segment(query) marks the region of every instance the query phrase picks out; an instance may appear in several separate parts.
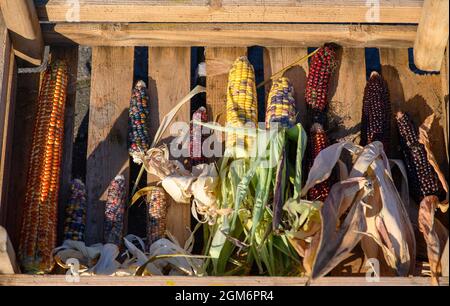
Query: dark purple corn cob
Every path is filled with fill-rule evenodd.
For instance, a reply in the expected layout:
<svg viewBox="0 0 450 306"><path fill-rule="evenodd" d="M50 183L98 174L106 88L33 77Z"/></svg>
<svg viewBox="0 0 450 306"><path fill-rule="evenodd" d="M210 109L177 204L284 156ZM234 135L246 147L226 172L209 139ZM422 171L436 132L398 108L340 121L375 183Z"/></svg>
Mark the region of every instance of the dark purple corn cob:
<svg viewBox="0 0 450 306"><path fill-rule="evenodd" d="M330 80L333 73L337 65L336 52L335 46L330 44L326 44L315 54L312 56L309 67L309 73L307 79L307 83L305 97L306 103L309 109L312 113L314 117L317 117L321 120L316 120L317 118L313 120L315 122L323 120L323 112L327 109L328 103L328 95Z"/></svg>
<svg viewBox="0 0 450 306"><path fill-rule="evenodd" d="M108 188L107 202L105 208L104 233L104 239L105 243L110 243L120 245L122 241L124 224L124 220L126 199L126 188L125 179L123 175L119 175L111 182Z"/></svg>
<svg viewBox="0 0 450 306"><path fill-rule="evenodd" d="M78 179L73 179L71 186L71 196L66 206L65 213L64 236L64 240L71 240L84 241L84 235L86 223L86 209L87 207L86 190L85 186L82 181Z"/></svg>
<svg viewBox="0 0 450 306"><path fill-rule="evenodd" d="M310 157L309 170L312 167L314 160L319 154L319 153L329 145L326 133L321 124L315 123L312 127L310 131L309 143L310 153ZM309 200L313 201L318 200L323 202L327 198L331 188L331 182L329 178L327 180L316 185L309 190L307 196Z"/></svg>
<svg viewBox="0 0 450 306"><path fill-rule="evenodd" d="M203 142L205 139L205 135L202 134L203 127L199 124L195 124L194 122L207 122L208 118L207 115L207 111L205 107L201 107L196 111L194 112L193 117L193 123L191 124L190 145L190 158L192 167L200 164L207 163L207 158L203 157L202 146Z"/></svg>
<svg viewBox="0 0 450 306"><path fill-rule="evenodd" d="M363 102L361 126L361 145L365 146L375 141L379 141L383 143L385 152L389 149L390 131L391 110L389 92L386 81L376 72L372 72L369 80L365 88Z"/></svg>
<svg viewBox="0 0 450 306"><path fill-rule="evenodd" d="M137 152L146 152L150 147L148 128L146 122L147 118L149 114L148 103L149 97L148 99L146 84L142 81L138 81L132 91L132 95L130 100L129 115L129 150L130 154Z"/></svg>
<svg viewBox="0 0 450 306"><path fill-rule="evenodd" d="M421 202L424 197L433 195L439 197L441 190L440 182L437 174L428 160L426 151L424 145L419 142L419 140L416 128L406 113L398 112L396 116L397 125L400 137L400 144L407 170L411 194L417 203Z"/></svg>

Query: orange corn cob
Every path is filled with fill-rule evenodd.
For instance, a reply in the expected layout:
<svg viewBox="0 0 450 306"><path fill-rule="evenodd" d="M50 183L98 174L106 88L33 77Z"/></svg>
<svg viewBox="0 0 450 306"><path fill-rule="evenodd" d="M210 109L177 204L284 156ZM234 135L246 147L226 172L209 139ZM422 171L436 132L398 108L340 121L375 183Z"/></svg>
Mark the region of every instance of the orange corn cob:
<svg viewBox="0 0 450 306"><path fill-rule="evenodd" d="M67 81L67 65L62 61L56 61L47 68L43 76L38 101L38 109L34 129L27 180L27 185L19 248L19 256L24 270L28 272L46 271L52 267L52 251L56 246L57 206L59 183L60 164L62 155L62 144L64 129L64 116Z"/></svg>

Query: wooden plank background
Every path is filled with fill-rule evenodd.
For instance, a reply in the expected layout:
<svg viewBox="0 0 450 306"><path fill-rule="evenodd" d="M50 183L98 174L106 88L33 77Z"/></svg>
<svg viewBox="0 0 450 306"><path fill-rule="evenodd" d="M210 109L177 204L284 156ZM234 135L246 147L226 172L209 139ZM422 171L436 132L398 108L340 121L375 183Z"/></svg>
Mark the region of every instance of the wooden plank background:
<svg viewBox="0 0 450 306"><path fill-rule="evenodd" d="M151 47L149 50L149 84L150 106L150 135L155 135L161 121L166 114L185 96L190 92L191 54L190 48L165 48ZM169 204L167 218L167 229L180 243L182 247L189 236L189 230L191 222L190 204L184 204L175 202L168 194L166 197ZM180 110L172 122L190 122L190 106L188 102ZM170 141L174 138L167 132L159 143L170 145ZM159 180L149 174L148 181L153 184ZM182 157L179 161L183 162Z"/></svg>
<svg viewBox="0 0 450 306"><path fill-rule="evenodd" d="M88 201L86 235L87 245L103 241L103 225L105 204L107 196L107 190L110 183L118 174L124 175L126 182L126 190L128 190L129 174L129 156L127 146L129 101L133 79L134 55L134 48L128 47L95 47L92 54L92 72L91 93L89 113L89 125L88 138L86 183L88 195Z"/></svg>

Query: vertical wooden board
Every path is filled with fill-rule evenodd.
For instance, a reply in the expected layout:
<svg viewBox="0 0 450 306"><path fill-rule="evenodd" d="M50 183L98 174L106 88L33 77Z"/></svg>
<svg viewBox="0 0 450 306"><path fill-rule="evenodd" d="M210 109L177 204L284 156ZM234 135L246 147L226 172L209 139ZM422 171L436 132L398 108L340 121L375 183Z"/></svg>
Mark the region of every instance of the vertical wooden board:
<svg viewBox="0 0 450 306"><path fill-rule="evenodd" d="M232 48L207 47L205 50L206 74L207 94L207 108L209 120L215 120L222 125L224 125L226 121L226 96L229 71L233 63L238 57L247 55L247 48L240 47Z"/></svg>
<svg viewBox="0 0 450 306"><path fill-rule="evenodd" d="M65 109L63 154L61 165L62 165L60 177L60 185L58 205L58 233L58 241L62 243L62 237L64 222L65 207L70 196L70 183L72 176L72 165L74 124L76 95L76 90L78 66L78 46L68 46L66 47L53 47L51 51L52 55L52 59L58 59L63 60L66 62L68 70L68 78L67 95Z"/></svg>
<svg viewBox="0 0 450 306"><path fill-rule="evenodd" d="M31 150L32 140L37 109L37 105L39 90L40 74L18 74L17 80L16 103L14 113L14 125L12 145L12 155L10 173L12 178L9 189L7 201L10 208L7 212L6 228L13 245L17 249L20 236L20 228L22 223L23 207L24 207L27 179L27 175Z"/></svg>
<svg viewBox="0 0 450 306"><path fill-rule="evenodd" d="M127 147L128 115L129 102L133 79L134 47L95 47L92 51L92 72L91 93L89 115L89 131L88 138L86 183L88 195L86 238L87 245L103 241L103 229L104 211L108 187L111 181L119 174L124 175L127 185L126 190L128 190L129 172L129 157Z"/></svg>
<svg viewBox="0 0 450 306"><path fill-rule="evenodd" d="M154 135L163 117L185 96L190 92L190 81L191 61L190 48L175 48L149 47L149 84L150 106L150 129L151 135ZM186 228L190 228L191 217L190 212L190 204L185 204L177 203L167 195L167 199L169 204L167 219L167 229L183 246L189 235L189 233ZM180 110L172 122L184 122L188 123L190 120L190 104L186 103ZM167 133L160 142L168 144L173 138ZM148 181L153 184L158 179L149 174Z"/></svg>
<svg viewBox="0 0 450 306"><path fill-rule="evenodd" d="M15 96L17 72L17 68L14 55L11 51L11 45L7 36L6 38L4 48L3 64L0 62L0 69L2 70L0 78L1 83L0 96L0 152L0 225L6 225L7 211L10 205L8 201L8 193L10 189L11 181L11 170L12 148L14 122L15 100Z"/></svg>
<svg viewBox="0 0 450 306"><path fill-rule="evenodd" d="M273 75L294 62L307 55L308 51L307 48L283 47L264 48L264 79L267 80ZM306 78L308 71L308 62L306 59L305 61L293 67L284 73L284 76L289 78L294 88L294 96L296 103L298 115L298 121L305 125L307 118L305 99ZM268 82L265 88L266 93L265 97L267 106L267 99L272 83Z"/></svg>
<svg viewBox="0 0 450 306"><path fill-rule="evenodd" d="M443 104L441 75L433 74L421 75L412 71L409 66L408 49L380 49L380 59L382 67L382 73L387 82L389 87L393 114L400 110L408 113L418 127L430 114L435 114L436 119L431 129L430 140L433 151L442 170L448 175L448 164L445 151L443 147L445 142L444 137L445 115ZM399 157L397 130L395 122L393 122L392 135L393 151Z"/></svg>
<svg viewBox="0 0 450 306"><path fill-rule="evenodd" d="M334 140L345 137L352 137L360 131L360 126L362 110L362 103L366 81L366 77L365 52L364 48L343 48L342 50L338 50L337 54L339 62L338 67L333 76L330 84L329 99L330 137Z"/></svg>

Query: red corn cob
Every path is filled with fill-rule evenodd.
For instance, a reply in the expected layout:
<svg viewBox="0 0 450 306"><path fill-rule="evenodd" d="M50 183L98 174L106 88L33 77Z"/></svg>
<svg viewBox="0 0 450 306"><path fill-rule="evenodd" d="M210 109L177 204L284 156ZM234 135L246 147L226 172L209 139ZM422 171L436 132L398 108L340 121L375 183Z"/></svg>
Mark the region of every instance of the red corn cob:
<svg viewBox="0 0 450 306"><path fill-rule="evenodd" d="M323 128L319 123L315 123L312 127L310 133L309 141L310 155L310 168L311 168L315 158L319 155L319 153L329 145L326 133ZM308 192L308 199L312 201L318 200L323 202L327 197L329 193L331 188L331 183L329 178L327 180L318 184L311 188Z"/></svg>
<svg viewBox="0 0 450 306"><path fill-rule="evenodd" d="M366 85L364 93L361 126L361 145L364 146L375 141L379 141L383 143L385 151L387 151L389 147L390 125L391 112L389 92L385 80L376 72L372 72L369 80Z"/></svg>
<svg viewBox="0 0 450 306"><path fill-rule="evenodd" d="M202 145L205 138L202 132L202 126L198 124L192 123L191 126L191 131L190 138L191 136L190 147L190 158L192 167L201 164L206 163L207 159L203 156L202 151ZM205 107L201 107L196 111L194 112L193 117L193 121L200 122L207 122L208 118L207 117L207 112Z"/></svg>
<svg viewBox="0 0 450 306"><path fill-rule="evenodd" d="M311 110L316 113L326 110L328 103L328 94L330 79L336 67L336 52L334 46L327 44L318 50L318 52L312 56L309 67L309 73L307 79L307 83L305 97L306 103Z"/></svg>

